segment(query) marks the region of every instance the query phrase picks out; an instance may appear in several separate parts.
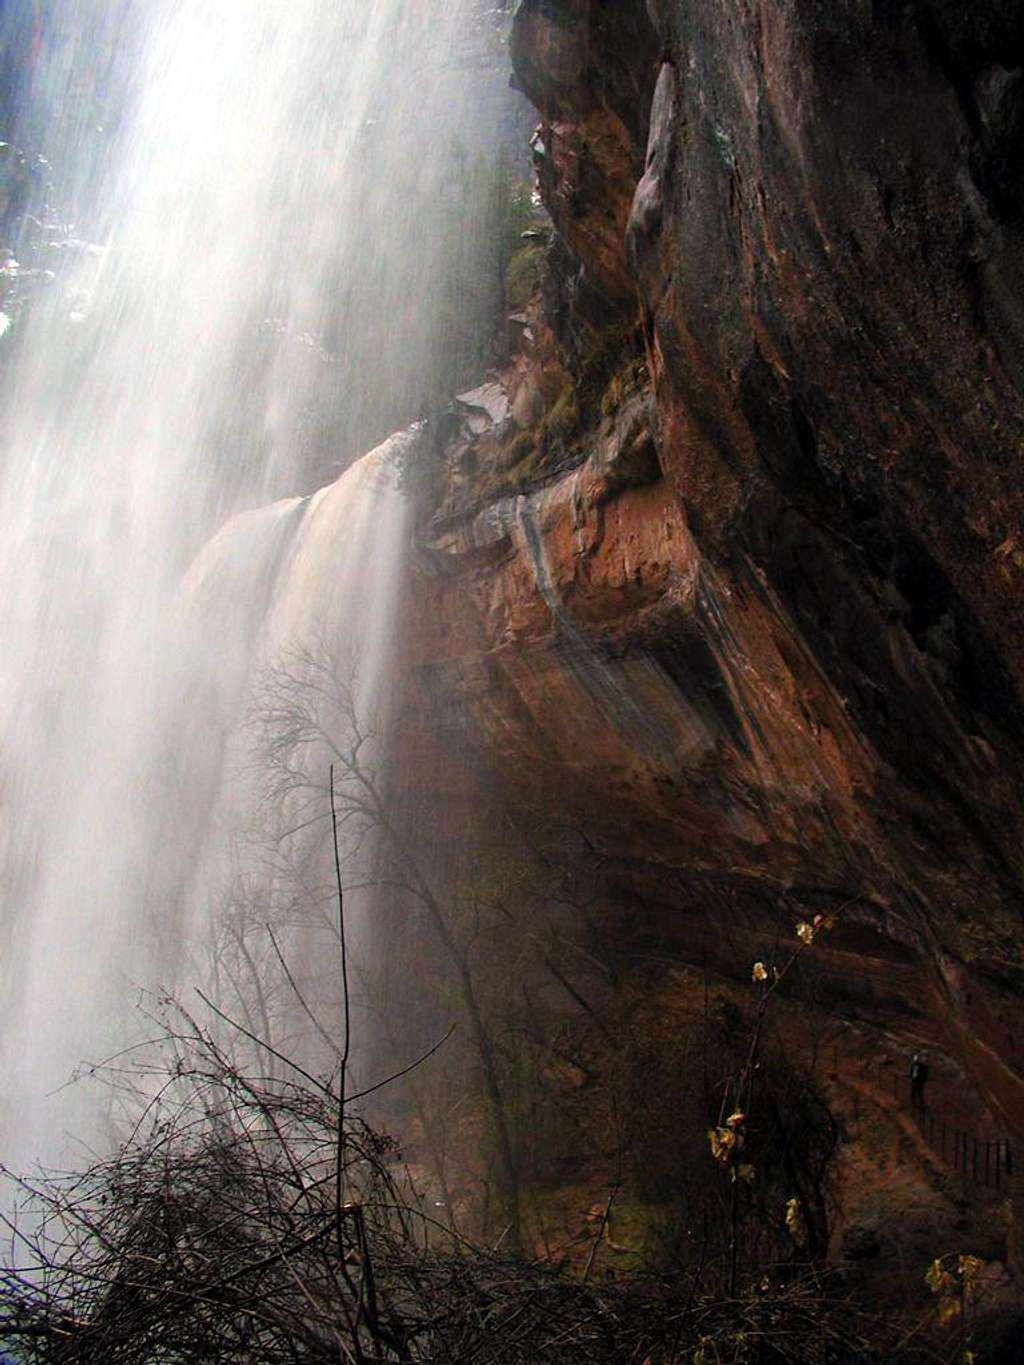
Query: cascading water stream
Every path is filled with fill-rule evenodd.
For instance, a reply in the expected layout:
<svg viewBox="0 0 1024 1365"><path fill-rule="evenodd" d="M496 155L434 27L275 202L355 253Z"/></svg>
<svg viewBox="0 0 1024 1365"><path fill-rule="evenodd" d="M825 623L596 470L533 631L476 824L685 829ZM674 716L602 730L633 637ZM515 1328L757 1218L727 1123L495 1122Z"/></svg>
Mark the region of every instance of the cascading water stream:
<svg viewBox="0 0 1024 1365"><path fill-rule="evenodd" d="M346 884L372 890L373 848L379 831L351 805L352 784L383 781L394 631L409 529L409 506L399 487L402 463L419 439L414 430L395 435L309 499L279 503L232 519L205 548L185 577L178 603L184 633L200 628L221 638L227 647L192 672L188 685L214 719L205 730L222 741L206 768L202 854L188 881L193 893L181 943L188 946L192 983L211 992L234 1018L242 1017L264 1041L278 1044L284 1031L288 1056L304 1056L302 1039L289 1029L298 1003L285 981L272 941L288 953L288 971L301 981L305 1006L314 1005L337 1038L341 1013L337 891L331 857L330 772L337 765L336 793L341 792L340 834ZM349 960L365 959L367 896L346 894ZM238 582L255 612L240 631L232 620ZM355 770L345 766L359 730L363 737ZM201 768L193 764L193 786L199 786Z"/></svg>
<svg viewBox="0 0 1024 1365"><path fill-rule="evenodd" d="M119 123L89 194L96 247L59 275L17 341L4 380L4 459L0 479L0 761L4 1018L0 1024L0 1155L12 1165L59 1154L63 1129L94 1137L75 1099L47 1100L80 1060L112 1052L132 1035L129 1012L137 987L176 982L188 960L185 942L225 866L224 794L234 739L253 673L315 630L359 653L360 689L373 694L384 674L405 517L390 475L382 493L371 476L386 454L305 502L282 502L237 520L179 588L183 571L214 528L238 510L314 487L458 382L479 363L449 326L462 274L497 288L485 256L491 225L475 214L471 171L497 154L502 99L488 101L486 69L464 59L477 3L349 0L127 0L118 10L133 38L116 93ZM92 35L111 26L102 0L72 0L60 10L62 72L89 66ZM80 119L71 143L48 149L53 161L82 156Z"/></svg>

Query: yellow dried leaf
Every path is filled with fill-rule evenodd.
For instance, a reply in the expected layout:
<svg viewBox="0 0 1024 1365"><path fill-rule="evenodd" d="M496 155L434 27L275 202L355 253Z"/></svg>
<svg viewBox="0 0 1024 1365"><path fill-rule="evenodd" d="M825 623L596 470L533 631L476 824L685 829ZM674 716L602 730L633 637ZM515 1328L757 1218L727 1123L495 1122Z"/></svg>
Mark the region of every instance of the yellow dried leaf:
<svg viewBox="0 0 1024 1365"><path fill-rule="evenodd" d="M787 1201L785 1219L786 1228L795 1241L802 1241L804 1236L804 1222L800 1200L796 1197L792 1197Z"/></svg>
<svg viewBox="0 0 1024 1365"><path fill-rule="evenodd" d="M736 1110L726 1119L726 1126L732 1130L742 1125L745 1121L746 1115L742 1111Z"/></svg>
<svg viewBox="0 0 1024 1365"><path fill-rule="evenodd" d="M945 1326L950 1324L959 1316L961 1309L959 1297L945 1297L940 1299L938 1307L938 1320L941 1325Z"/></svg>
<svg viewBox="0 0 1024 1365"><path fill-rule="evenodd" d="M926 1282L933 1293L940 1296L953 1294L957 1292L957 1284L952 1274L943 1267L941 1259L934 1259L925 1275Z"/></svg>
<svg viewBox="0 0 1024 1365"><path fill-rule="evenodd" d="M813 941L815 934L815 929L813 925L805 921L799 921L796 926L796 935L804 944L809 944Z"/></svg>
<svg viewBox="0 0 1024 1365"><path fill-rule="evenodd" d="M970 1284L981 1273L985 1266L985 1262L977 1256L961 1254L958 1259L957 1270L965 1284Z"/></svg>
<svg viewBox="0 0 1024 1365"><path fill-rule="evenodd" d="M737 1134L728 1128L718 1127L707 1130L712 1157L723 1164L728 1163L737 1145Z"/></svg>
<svg viewBox="0 0 1024 1365"><path fill-rule="evenodd" d="M749 1163L743 1163L739 1165L737 1173L739 1178L747 1183L752 1183L755 1177L755 1169L753 1165Z"/></svg>
<svg viewBox="0 0 1024 1365"><path fill-rule="evenodd" d="M768 971L765 965L762 961L758 961L753 965L752 978L755 982L765 982L768 978Z"/></svg>

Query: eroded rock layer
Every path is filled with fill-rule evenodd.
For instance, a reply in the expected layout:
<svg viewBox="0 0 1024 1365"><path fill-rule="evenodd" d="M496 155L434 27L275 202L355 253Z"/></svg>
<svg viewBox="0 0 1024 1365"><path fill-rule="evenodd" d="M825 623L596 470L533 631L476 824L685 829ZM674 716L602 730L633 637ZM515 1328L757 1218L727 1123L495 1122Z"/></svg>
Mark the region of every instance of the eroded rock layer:
<svg viewBox="0 0 1024 1365"><path fill-rule="evenodd" d="M520 791L530 808L570 818L616 857L612 881L623 931L725 975L748 976L751 958L817 912L837 918L820 960L847 1015L880 1023L909 1050L926 1041L970 1077L1002 1130L1024 1139L1021 892L1022 598L1021 436L1024 419L1023 15L1009 0L974 5L753 0L733 5L650 0L522 0L511 45L517 80L541 113L534 160L554 231L542 294L520 318L504 383L511 431L531 428L568 378L582 393L590 357L619 337L631 379L607 365L560 453L512 484L468 480L477 493L422 519L406 631L414 698L406 728L417 779L458 802L470 753ZM640 324L642 353L621 340Z"/></svg>

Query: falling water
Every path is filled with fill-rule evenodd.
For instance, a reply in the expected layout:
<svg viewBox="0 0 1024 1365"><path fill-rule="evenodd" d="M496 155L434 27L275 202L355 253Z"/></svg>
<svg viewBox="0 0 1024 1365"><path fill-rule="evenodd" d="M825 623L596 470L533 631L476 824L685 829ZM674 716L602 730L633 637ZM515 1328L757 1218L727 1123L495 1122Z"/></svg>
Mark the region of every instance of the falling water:
<svg viewBox="0 0 1024 1365"><path fill-rule="evenodd" d="M290 1058L315 1065L324 1060L316 1035L342 1033L337 889L332 855L331 770L338 763L339 830L346 896L346 941L350 963L365 961L377 829L350 806L351 778L384 781L388 711L393 693L392 644L409 530L409 505L400 488L401 471L421 440L416 428L394 435L309 499L284 501L234 518L210 541L185 576L177 604L184 634L219 638L221 647L198 660L186 655L186 688L211 716L204 733L222 740L219 751L194 758L189 768L190 793L203 812L198 864L176 880L187 910L178 927L177 948L188 955L190 979L268 1043L284 1048ZM318 1011L311 1057L295 1024L297 986L305 1008ZM343 766L359 731L362 737L355 774ZM240 626L235 615L239 599L250 605L250 618ZM349 1000L359 996L353 980ZM364 1059L356 1055L350 1075Z"/></svg>
<svg viewBox="0 0 1024 1365"><path fill-rule="evenodd" d="M358 644L364 688L382 678L404 525L388 453L338 478L355 455L425 411L446 388L471 378L482 356L459 332L493 279L486 257L488 229L472 198L496 154L504 97L490 96L478 25L493 22L473 0L218 0L65 0L38 58L52 107L64 111L104 43L117 126L106 132L83 116L55 118L49 154L84 225L47 225L68 261L12 342L4 383L4 458L0 478L0 761L4 1017L0 1023L0 1152L15 1163L58 1152L60 1128L83 1126L83 1113L46 1098L81 1060L113 1051L131 1032L126 1022L136 988L178 979L205 869L223 870L223 852L209 852L252 671L314 625ZM217 526L241 512L191 570L184 590L181 575Z"/></svg>

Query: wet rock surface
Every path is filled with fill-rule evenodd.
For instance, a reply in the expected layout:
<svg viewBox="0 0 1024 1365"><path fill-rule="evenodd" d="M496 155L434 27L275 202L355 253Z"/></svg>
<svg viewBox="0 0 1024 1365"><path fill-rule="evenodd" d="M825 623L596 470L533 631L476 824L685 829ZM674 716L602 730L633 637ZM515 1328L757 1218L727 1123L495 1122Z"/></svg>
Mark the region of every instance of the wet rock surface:
<svg viewBox="0 0 1024 1365"><path fill-rule="evenodd" d="M422 570L411 592L408 653L421 735L439 716L434 779L441 784L453 728L538 804L571 816L618 856L614 877L624 944L637 934L726 976L743 976L757 951L815 908L838 918L821 960L837 1015L883 1025L910 1052L921 1038L975 1083L998 1130L1024 1141L1024 965L1020 891L1024 652L1021 440L1024 429L1024 221L1020 208L1023 26L1016 5L906 5L749 0L739 5L524 0L516 16L512 50L518 81L542 114L535 152L540 186L559 238L549 254L545 317L567 364L632 309L642 315L648 366L640 394L612 395L581 436L574 467L421 533ZM869 1257L870 1232L850 1227L847 1256Z"/></svg>

